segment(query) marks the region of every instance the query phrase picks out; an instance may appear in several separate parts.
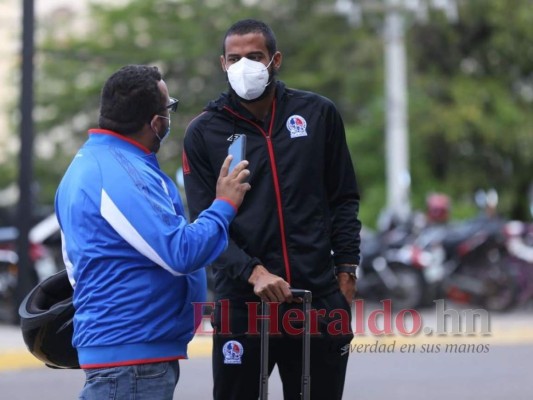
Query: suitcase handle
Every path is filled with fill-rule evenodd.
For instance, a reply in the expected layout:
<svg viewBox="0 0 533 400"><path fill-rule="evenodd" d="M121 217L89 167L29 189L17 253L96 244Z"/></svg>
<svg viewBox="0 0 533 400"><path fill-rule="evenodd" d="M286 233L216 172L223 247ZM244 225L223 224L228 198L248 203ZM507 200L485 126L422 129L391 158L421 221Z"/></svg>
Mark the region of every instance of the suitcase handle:
<svg viewBox="0 0 533 400"><path fill-rule="evenodd" d="M291 288L292 297L300 297L304 298L307 293L312 293L308 291L310 290L299 289L295 289Z"/></svg>
<svg viewBox="0 0 533 400"><path fill-rule="evenodd" d="M305 325L302 346L302 362L301 395L302 400L310 400L311 381L310 374L310 318L312 295L311 291L302 289L295 289L291 288L290 290L293 297L299 298L303 298L303 305L305 316L304 327ZM261 357L260 380L260 393L259 400L268 400L268 357L269 347L268 343L269 319L262 320L261 327ZM262 314L265 315L269 314L269 306L268 302L262 301Z"/></svg>
<svg viewBox="0 0 533 400"><path fill-rule="evenodd" d="M310 304L312 299L312 295L311 291L302 289L297 289L291 288L290 290L293 297L296 298L300 298L302 299L304 304Z"/></svg>

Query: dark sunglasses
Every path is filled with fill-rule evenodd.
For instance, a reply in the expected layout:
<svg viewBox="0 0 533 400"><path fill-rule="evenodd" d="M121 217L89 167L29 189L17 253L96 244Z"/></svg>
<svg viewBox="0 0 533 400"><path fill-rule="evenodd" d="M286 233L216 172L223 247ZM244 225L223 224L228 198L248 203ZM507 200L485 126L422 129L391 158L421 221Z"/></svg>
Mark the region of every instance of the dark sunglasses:
<svg viewBox="0 0 533 400"><path fill-rule="evenodd" d="M178 107L179 101L178 99L170 97L170 102L165 108L174 113L176 112Z"/></svg>

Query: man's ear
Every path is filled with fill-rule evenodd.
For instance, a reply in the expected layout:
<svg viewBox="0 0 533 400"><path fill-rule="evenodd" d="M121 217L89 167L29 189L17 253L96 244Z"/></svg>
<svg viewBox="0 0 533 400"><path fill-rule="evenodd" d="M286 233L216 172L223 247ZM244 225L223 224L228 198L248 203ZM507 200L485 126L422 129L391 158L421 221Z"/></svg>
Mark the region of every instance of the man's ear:
<svg viewBox="0 0 533 400"><path fill-rule="evenodd" d="M154 114L154 115L150 121L150 123L149 124L151 129L156 133L157 133L159 129L158 128L157 124L158 124L157 120L160 118L156 117L158 116Z"/></svg>
<svg viewBox="0 0 533 400"><path fill-rule="evenodd" d="M223 71L223 72L227 72L226 68L226 64L224 55L221 55L220 58L221 67Z"/></svg>
<svg viewBox="0 0 533 400"><path fill-rule="evenodd" d="M276 52L274 55L273 64L275 69L278 70L280 69L282 62L282 54L280 51L276 51Z"/></svg>

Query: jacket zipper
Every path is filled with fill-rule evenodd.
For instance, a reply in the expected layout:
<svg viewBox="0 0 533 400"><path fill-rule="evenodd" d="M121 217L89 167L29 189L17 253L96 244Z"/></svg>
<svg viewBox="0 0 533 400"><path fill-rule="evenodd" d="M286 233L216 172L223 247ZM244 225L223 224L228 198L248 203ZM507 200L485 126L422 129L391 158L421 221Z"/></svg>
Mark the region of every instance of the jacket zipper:
<svg viewBox="0 0 533 400"><path fill-rule="evenodd" d="M275 161L273 146L271 139L275 117L276 105L276 99L273 100L271 116L268 133L263 130L259 125L235 112L227 106L223 106L226 110L238 118L247 122L257 128L262 134L266 140L273 177L273 181L276 197L279 225L280 223L280 231L282 246L282 250L285 268L286 278L287 282L291 285L291 276L287 244L284 226L284 219L282 209L281 195L276 164Z"/></svg>

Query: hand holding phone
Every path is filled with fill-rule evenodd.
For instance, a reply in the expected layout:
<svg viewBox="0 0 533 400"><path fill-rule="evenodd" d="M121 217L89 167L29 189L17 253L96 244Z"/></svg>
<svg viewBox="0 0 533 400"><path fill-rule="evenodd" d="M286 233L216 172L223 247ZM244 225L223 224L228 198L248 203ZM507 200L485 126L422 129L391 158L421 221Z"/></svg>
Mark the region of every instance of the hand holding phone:
<svg viewBox="0 0 533 400"><path fill-rule="evenodd" d="M246 161L238 173L232 174L232 170L243 160L245 160L246 146L246 135L235 136L235 140L231 144L228 149L228 155L224 160L217 182L216 189L216 197L228 199L232 205L238 208L242 202L245 194L251 189L251 185L247 182L250 172L247 168Z"/></svg>
<svg viewBox="0 0 533 400"><path fill-rule="evenodd" d="M239 162L245 159L246 155L246 135L242 134L238 135L230 145L228 149L228 155L232 155L233 158L230 164L229 169L229 173L233 172L232 171Z"/></svg>

